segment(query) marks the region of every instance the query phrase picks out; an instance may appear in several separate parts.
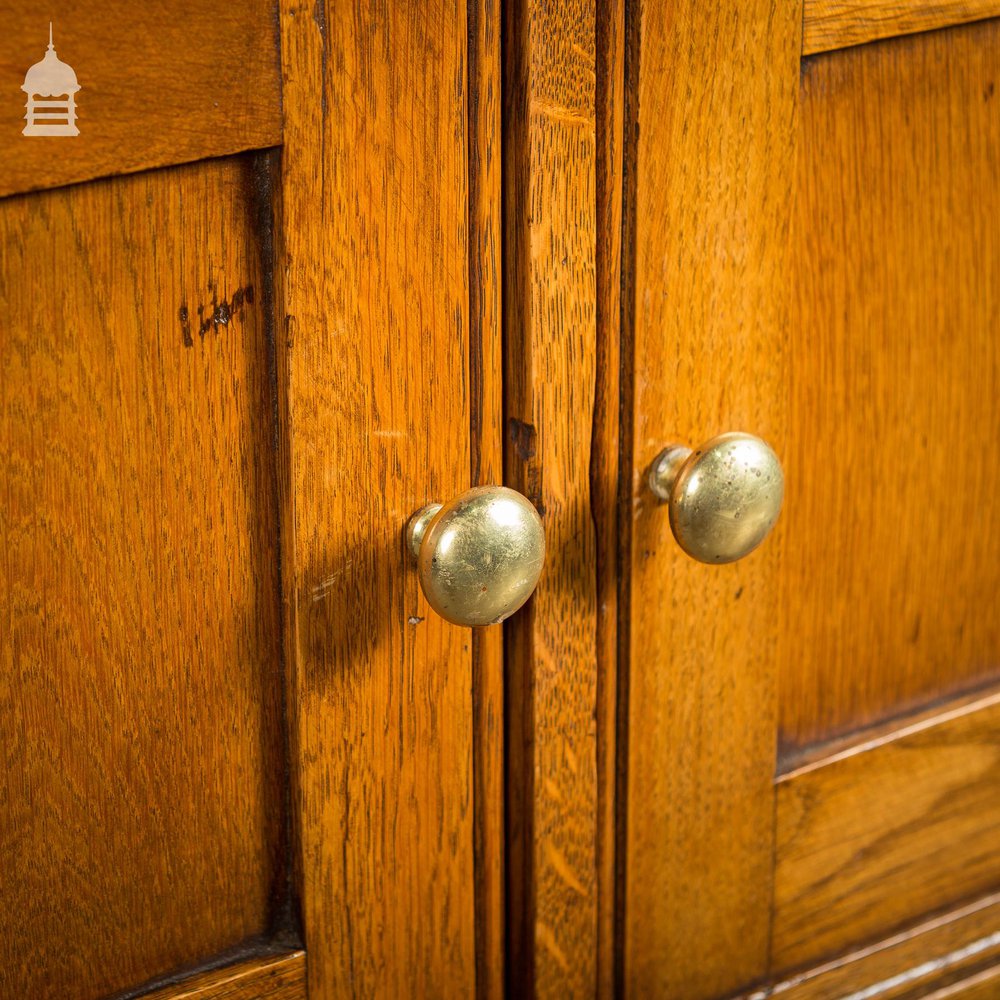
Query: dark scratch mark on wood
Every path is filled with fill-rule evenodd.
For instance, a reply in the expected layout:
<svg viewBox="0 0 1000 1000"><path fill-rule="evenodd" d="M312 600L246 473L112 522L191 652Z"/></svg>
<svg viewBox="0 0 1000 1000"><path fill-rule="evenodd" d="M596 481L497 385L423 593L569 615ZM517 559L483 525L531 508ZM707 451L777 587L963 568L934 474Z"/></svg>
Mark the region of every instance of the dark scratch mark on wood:
<svg viewBox="0 0 1000 1000"><path fill-rule="evenodd" d="M227 327L238 318L242 317L244 306L254 304L254 289L252 285L237 288L230 299L219 302L214 288L209 284L209 289L212 293L210 308L202 303L197 306L199 338L203 339L210 330L218 334L220 327ZM179 312L185 347L193 347L189 311L186 305L182 305Z"/></svg>

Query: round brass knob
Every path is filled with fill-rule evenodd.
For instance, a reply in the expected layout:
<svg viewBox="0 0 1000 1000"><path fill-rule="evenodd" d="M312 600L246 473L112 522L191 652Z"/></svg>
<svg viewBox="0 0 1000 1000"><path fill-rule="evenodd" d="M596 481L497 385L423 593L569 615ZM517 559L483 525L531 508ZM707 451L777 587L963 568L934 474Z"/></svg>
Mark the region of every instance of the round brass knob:
<svg viewBox="0 0 1000 1000"><path fill-rule="evenodd" d="M409 520L407 530L409 546L415 558L421 586L429 604L443 618L458 625L479 626L499 623L517 611L533 593L543 566L546 542L541 519L532 504L520 493L501 486L473 488L448 504L431 504L417 511Z"/></svg>
<svg viewBox="0 0 1000 1000"><path fill-rule="evenodd" d="M706 563L729 563L746 556L761 544L777 520L783 500L784 478L779 458L764 441L750 434L731 432L713 438L694 451L677 444L666 447L655 459L649 472L649 484L653 493L668 504L672 531L681 548L693 558Z"/></svg>

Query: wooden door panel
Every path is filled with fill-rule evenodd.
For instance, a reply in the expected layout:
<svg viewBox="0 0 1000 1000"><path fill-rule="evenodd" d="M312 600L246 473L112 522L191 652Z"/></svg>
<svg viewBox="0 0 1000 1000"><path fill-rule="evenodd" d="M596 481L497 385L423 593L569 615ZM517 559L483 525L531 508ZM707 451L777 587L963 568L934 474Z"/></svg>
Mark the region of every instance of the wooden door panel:
<svg viewBox="0 0 1000 1000"><path fill-rule="evenodd" d="M1000 422L1000 127L1000 23L994 21L817 56L804 62L793 233L795 306L787 340L790 357L788 444L783 455L788 485L781 529L786 548L779 657L781 746L785 752L906 712L995 678L1000 662L1000 534L996 530L995 496L1000 495L1000 465L990 460Z"/></svg>
<svg viewBox="0 0 1000 1000"><path fill-rule="evenodd" d="M103 995L198 960L273 929L284 895L284 807L274 425L267 326L250 161L237 158L0 201L0 360L3 517L0 521L5 629L0 686L3 768L0 784L0 996L73 998Z"/></svg>
<svg viewBox="0 0 1000 1000"><path fill-rule="evenodd" d="M130 0L63 0L45 9L23 0L0 0L0 72L5 82L5 98L0 104L0 133L4 137L0 168L0 196L275 145L281 141L281 99L277 28L277 0L231 0L223 5L207 0L176 0L170 3L135 3ZM22 136L28 95L19 89L29 68L45 57L50 19L56 56L74 70L80 89L75 96L79 136Z"/></svg>
<svg viewBox="0 0 1000 1000"><path fill-rule="evenodd" d="M994 982L1000 965L1000 895L990 895L942 916L935 917L917 926L775 984L772 994L785 1000L842 1000L846 997L868 996L886 1000L920 1000L939 990L946 996L949 989L964 997L963 988L975 995L980 982ZM756 990L747 995L746 1000L762 1000L762 992ZM997 992L984 994L995 997Z"/></svg>
<svg viewBox="0 0 1000 1000"><path fill-rule="evenodd" d="M909 923L920 914L938 911L961 900L984 894L1000 883L997 843L1000 836L1000 695L995 694L967 703L961 709L902 730L885 739L860 746L781 777L777 787L772 967L777 970L799 967Z"/></svg>
<svg viewBox="0 0 1000 1000"><path fill-rule="evenodd" d="M803 55L840 49L885 38L932 30L1000 15L1000 4L995 0L878 0L804 0L802 47Z"/></svg>

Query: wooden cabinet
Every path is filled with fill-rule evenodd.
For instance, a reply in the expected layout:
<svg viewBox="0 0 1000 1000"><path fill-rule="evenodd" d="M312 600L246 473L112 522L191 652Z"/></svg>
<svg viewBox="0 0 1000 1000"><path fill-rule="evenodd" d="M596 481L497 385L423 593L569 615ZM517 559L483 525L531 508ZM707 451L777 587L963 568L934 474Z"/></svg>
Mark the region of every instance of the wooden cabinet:
<svg viewBox="0 0 1000 1000"><path fill-rule="evenodd" d="M684 999L1000 996L1000 552L994 440L1000 427L1000 5L755 0L726 4L614 0L291 3L64 4L53 15L53 51L76 72L79 136L23 136L21 80L46 51L49 24L22 2L0 0L0 129L0 433L3 441L0 684L0 998L17 998L658 997ZM404 532L412 512L481 484L503 482L530 498L546 525L547 565L532 600L502 626L468 630L437 617L422 594ZM658 452L736 429L765 438L784 465L784 512L760 549L730 565L703 565L682 553L647 476Z"/></svg>

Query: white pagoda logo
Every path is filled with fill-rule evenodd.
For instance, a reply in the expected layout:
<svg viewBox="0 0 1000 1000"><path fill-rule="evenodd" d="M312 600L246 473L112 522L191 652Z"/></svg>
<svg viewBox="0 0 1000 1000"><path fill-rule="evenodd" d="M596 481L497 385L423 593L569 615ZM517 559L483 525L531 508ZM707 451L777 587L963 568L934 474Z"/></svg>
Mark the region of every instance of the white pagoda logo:
<svg viewBox="0 0 1000 1000"><path fill-rule="evenodd" d="M21 88L28 96L25 116L27 123L22 132L25 136L75 136L80 134L76 123L75 94L81 89L73 68L58 59L52 40L52 26L50 21L50 34L48 48L43 59L29 68Z"/></svg>

